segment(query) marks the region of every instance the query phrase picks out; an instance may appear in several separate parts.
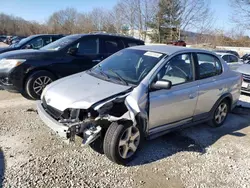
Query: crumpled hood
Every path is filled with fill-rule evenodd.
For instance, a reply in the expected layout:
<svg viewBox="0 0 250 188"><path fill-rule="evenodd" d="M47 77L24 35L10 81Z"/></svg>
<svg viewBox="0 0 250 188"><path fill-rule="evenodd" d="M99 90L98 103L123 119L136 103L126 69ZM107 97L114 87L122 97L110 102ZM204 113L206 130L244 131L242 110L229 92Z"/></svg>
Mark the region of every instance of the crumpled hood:
<svg viewBox="0 0 250 188"><path fill-rule="evenodd" d="M68 108L74 108L87 109L94 104L111 96L118 94L127 90L131 87L129 86L121 85L103 80L95 77L86 73L86 72L76 74L72 75L59 80L52 83L45 88L41 97L45 97L47 104L61 111L63 111Z"/></svg>
<svg viewBox="0 0 250 188"><path fill-rule="evenodd" d="M250 75L250 64L244 64L240 66L236 71L241 73L244 74Z"/></svg>

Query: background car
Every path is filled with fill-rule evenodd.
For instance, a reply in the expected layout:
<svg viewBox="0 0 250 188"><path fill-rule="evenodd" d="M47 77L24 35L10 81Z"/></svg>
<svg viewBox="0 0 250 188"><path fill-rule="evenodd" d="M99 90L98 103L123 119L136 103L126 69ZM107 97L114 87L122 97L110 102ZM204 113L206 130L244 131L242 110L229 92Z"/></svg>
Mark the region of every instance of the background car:
<svg viewBox="0 0 250 188"><path fill-rule="evenodd" d="M138 150L143 144L144 139L152 139L179 128L182 128L201 123L207 122L213 127L221 127L226 119L228 114L236 105L240 96L241 82L241 74L231 70L225 62L213 53L203 50L164 45L153 45L151 46L136 46L119 51L88 71L67 77L54 82L46 87L37 106L38 112L43 122L65 139L73 140L76 134L81 135L84 144L89 144L94 150L105 154L110 160L119 164L125 164L132 160Z"/></svg>
<svg viewBox="0 0 250 188"><path fill-rule="evenodd" d="M0 83L5 90L22 93L26 98L39 99L42 92L46 85L57 79L76 73L87 70L91 68L112 54L124 48L137 45L144 45L143 41L130 37L126 37L122 35L100 34L78 34L64 37L38 50L18 50L11 52L7 52L0 55ZM40 45L40 40L34 40L33 46ZM22 44L24 42L20 42L18 45ZM23 40L27 41L27 38Z"/></svg>
<svg viewBox="0 0 250 188"><path fill-rule="evenodd" d="M6 36L1 35L0 38L0 42L4 42L4 41L6 38Z"/></svg>
<svg viewBox="0 0 250 188"><path fill-rule="evenodd" d="M63 35L51 34L44 34L40 35L32 35L28 37L23 39L19 42L12 45L8 47L4 47L0 48L0 53L2 53L16 50L25 49L38 49L46 45L63 37Z"/></svg>
<svg viewBox="0 0 250 188"><path fill-rule="evenodd" d="M235 55L237 58L240 58L239 54L238 53L238 52L231 50L216 50L213 52L218 53L226 53Z"/></svg>
<svg viewBox="0 0 250 188"><path fill-rule="evenodd" d="M182 40L178 40L176 41L172 41L167 43L167 44L172 45L178 46L182 46L186 47L186 42Z"/></svg>
<svg viewBox="0 0 250 188"><path fill-rule="evenodd" d="M220 56L230 67L233 70L235 70L243 64L243 61L241 60L236 56L232 54L228 53L217 53L219 52L215 53Z"/></svg>
<svg viewBox="0 0 250 188"><path fill-rule="evenodd" d="M10 45L12 45L19 42L23 39L27 37L21 36L17 36L13 37L10 41Z"/></svg>
<svg viewBox="0 0 250 188"><path fill-rule="evenodd" d="M241 57L241 60L245 63L250 63L250 54L248 53L244 55Z"/></svg>

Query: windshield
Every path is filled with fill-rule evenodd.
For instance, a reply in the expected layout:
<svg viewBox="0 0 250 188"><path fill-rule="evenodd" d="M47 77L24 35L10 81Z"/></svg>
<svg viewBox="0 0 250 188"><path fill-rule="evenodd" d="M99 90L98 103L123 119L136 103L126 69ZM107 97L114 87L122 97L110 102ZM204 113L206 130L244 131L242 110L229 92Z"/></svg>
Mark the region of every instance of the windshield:
<svg viewBox="0 0 250 188"><path fill-rule="evenodd" d="M13 46L11 45L13 47L20 47L26 43L27 42L34 38L34 36L30 36L30 37L25 38L21 40L20 41L20 42L14 44Z"/></svg>
<svg viewBox="0 0 250 188"><path fill-rule="evenodd" d="M52 50L57 51L65 47L69 44L70 44L78 39L80 37L74 36L67 36L62 38L58 40L56 40L56 41L49 44L39 49L44 50Z"/></svg>
<svg viewBox="0 0 250 188"><path fill-rule="evenodd" d="M94 73L99 76L100 75L105 75L108 79L113 80L119 81L120 83L128 85L128 84L137 85L142 81L142 80L151 70L164 56L164 54L156 52L152 52L143 50L129 49L125 49L123 50L118 52L103 61L91 69L90 72Z"/></svg>

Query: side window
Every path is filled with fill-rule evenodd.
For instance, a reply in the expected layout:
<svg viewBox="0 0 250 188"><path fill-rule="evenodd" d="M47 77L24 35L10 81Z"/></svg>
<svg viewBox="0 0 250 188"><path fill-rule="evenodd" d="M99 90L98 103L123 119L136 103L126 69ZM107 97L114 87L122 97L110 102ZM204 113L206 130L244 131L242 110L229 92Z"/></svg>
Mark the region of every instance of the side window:
<svg viewBox="0 0 250 188"><path fill-rule="evenodd" d="M104 46L106 50L106 53L111 54L112 54L122 49L121 45L121 41L120 41L113 39L105 39L104 42Z"/></svg>
<svg viewBox="0 0 250 188"><path fill-rule="evenodd" d="M75 46L78 50L77 54L79 55L92 54L98 54L99 52L99 39L97 38L86 38L80 41L80 42L75 45L77 46Z"/></svg>
<svg viewBox="0 0 250 188"><path fill-rule="evenodd" d="M63 37L57 36L53 36L52 38L52 42L53 42Z"/></svg>
<svg viewBox="0 0 250 188"><path fill-rule="evenodd" d="M232 62L230 63L234 62L238 62L238 58L232 55L230 55L229 58L229 62Z"/></svg>
<svg viewBox="0 0 250 188"><path fill-rule="evenodd" d="M229 56L228 55L224 55L222 58L224 61L229 62Z"/></svg>
<svg viewBox="0 0 250 188"><path fill-rule="evenodd" d="M219 60L219 59L212 55L206 54L197 54L199 66L199 78L202 79L210 77L221 74L222 70L222 66Z"/></svg>
<svg viewBox="0 0 250 188"><path fill-rule="evenodd" d="M27 49L28 48L34 49L38 49L44 46L44 42L42 37L38 37L34 39L27 43L26 45ZM29 47L27 47L27 46L31 46Z"/></svg>
<svg viewBox="0 0 250 188"><path fill-rule="evenodd" d="M43 37L43 42L44 40L43 46L44 46L52 42L52 37L48 36L44 36L46 37Z"/></svg>
<svg viewBox="0 0 250 188"><path fill-rule="evenodd" d="M176 85L188 82L193 81L193 65L191 57L191 54L181 54L174 57L168 62L166 64L158 73L157 76L156 81L159 80L167 80L172 82L172 85Z"/></svg>
<svg viewBox="0 0 250 188"><path fill-rule="evenodd" d="M139 45L143 45L143 43L132 40L126 40L125 43L127 47L130 47Z"/></svg>

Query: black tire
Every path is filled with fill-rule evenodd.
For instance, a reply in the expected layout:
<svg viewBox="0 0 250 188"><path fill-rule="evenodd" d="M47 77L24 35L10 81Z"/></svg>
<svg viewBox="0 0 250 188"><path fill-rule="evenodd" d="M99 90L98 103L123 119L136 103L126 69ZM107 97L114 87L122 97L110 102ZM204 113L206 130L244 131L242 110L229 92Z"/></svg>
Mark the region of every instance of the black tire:
<svg viewBox="0 0 250 188"><path fill-rule="evenodd" d="M228 114L230 110L230 108L229 101L225 99L226 100L224 100L217 105L213 113L213 115L212 119L208 122L211 127L218 127L222 126L227 118ZM222 121L219 123L217 120L216 116L218 111L219 111L219 107L223 105L223 104L226 105L226 109L227 109L225 112L226 114Z"/></svg>
<svg viewBox="0 0 250 188"><path fill-rule="evenodd" d="M138 151L142 142L144 139L144 135L141 127L136 127L139 131L140 136L138 139L139 143L135 152L131 156L127 158L123 158L120 154L119 146L119 142L121 138L126 130L127 129L133 126L129 123L125 122L121 123L113 122L109 127L105 135L103 145L104 153L107 157L109 159L114 162L118 164L125 165L133 159Z"/></svg>
<svg viewBox="0 0 250 188"><path fill-rule="evenodd" d="M35 91L33 87L36 80L40 78L48 77L52 82L57 79L56 78L53 74L47 71L42 70L38 71L37 71L30 75L27 79L25 85L25 91L29 97L35 100L39 100L41 95L41 92L37 93ZM50 81L49 83L51 83ZM46 84L45 85L46 87Z"/></svg>
<svg viewBox="0 0 250 188"><path fill-rule="evenodd" d="M96 152L100 154L104 154L103 145L103 139L101 137L97 138L97 139L88 145Z"/></svg>

